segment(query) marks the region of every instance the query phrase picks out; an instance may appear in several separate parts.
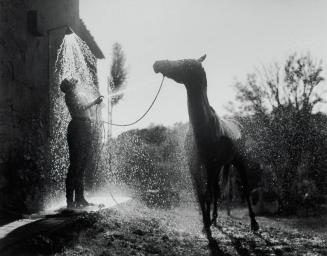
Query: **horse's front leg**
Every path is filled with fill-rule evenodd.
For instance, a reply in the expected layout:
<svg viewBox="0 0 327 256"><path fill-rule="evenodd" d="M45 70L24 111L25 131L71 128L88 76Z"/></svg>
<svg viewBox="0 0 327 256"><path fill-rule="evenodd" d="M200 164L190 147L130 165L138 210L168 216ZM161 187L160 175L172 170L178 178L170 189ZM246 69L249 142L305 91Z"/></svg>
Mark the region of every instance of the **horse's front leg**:
<svg viewBox="0 0 327 256"><path fill-rule="evenodd" d="M214 179L213 186L213 194L214 192L213 199L213 214L211 222L211 224L217 227L218 209L218 203L220 196L221 191L220 190L219 179L219 175L221 170L221 166L219 166L219 167L215 169Z"/></svg>
<svg viewBox="0 0 327 256"><path fill-rule="evenodd" d="M206 235L208 240L212 240L212 235L210 227L211 226L210 215L211 206L211 202L209 199L209 192L208 190L205 194L204 199L204 208L202 213L203 217L203 222L204 226L203 231Z"/></svg>
<svg viewBox="0 0 327 256"><path fill-rule="evenodd" d="M203 166L199 165L198 168L191 169L191 172L194 189L200 206L203 222L204 228L203 226L203 231L206 235L209 242L212 238L212 234L210 228L210 203L208 200L209 196L208 195L208 190L206 189L205 182L204 171L205 171Z"/></svg>
<svg viewBox="0 0 327 256"><path fill-rule="evenodd" d="M210 216L211 215L207 216L207 210L208 209L207 204L206 197L207 199L206 188L206 181L205 177L206 175L204 166L202 165L200 161L195 147L194 149L189 151L188 163L194 190L196 198L198 201L200 207L204 228L203 226L203 231L206 235L209 242L212 238L212 236L210 228Z"/></svg>
<svg viewBox="0 0 327 256"><path fill-rule="evenodd" d="M203 222L204 228L203 226L203 231L206 235L208 240L211 241L212 239L212 235L210 227L211 226L210 215L211 210L212 194L210 189L210 185L208 176L207 169L203 164L201 164L199 172L194 180L196 184L194 186L198 188L198 192L199 202L201 207L202 213Z"/></svg>
<svg viewBox="0 0 327 256"><path fill-rule="evenodd" d="M217 186L219 170L213 166L207 165L206 168L207 174L206 195L205 197L206 205L204 220L205 228L210 230L210 227L215 219L217 218L217 205L219 192L219 186ZM216 216L211 219L211 207L213 207L213 215L216 215Z"/></svg>

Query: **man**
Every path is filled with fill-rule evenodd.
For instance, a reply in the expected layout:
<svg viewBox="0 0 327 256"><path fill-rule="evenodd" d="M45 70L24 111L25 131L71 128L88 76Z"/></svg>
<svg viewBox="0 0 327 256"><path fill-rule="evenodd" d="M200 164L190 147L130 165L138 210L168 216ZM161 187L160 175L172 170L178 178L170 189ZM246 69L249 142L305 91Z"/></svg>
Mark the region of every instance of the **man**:
<svg viewBox="0 0 327 256"><path fill-rule="evenodd" d="M92 155L92 137L97 128L96 123L96 106L102 102L104 96L101 96L90 102L90 96L85 93L80 93L83 89L78 86L78 80L72 78L70 79L64 79L60 86L61 91L65 93L65 101L72 119L68 125L67 138L69 149L70 164L66 180L66 192L67 206L68 208L81 207L89 205L84 196L84 176L88 161L91 161Z"/></svg>

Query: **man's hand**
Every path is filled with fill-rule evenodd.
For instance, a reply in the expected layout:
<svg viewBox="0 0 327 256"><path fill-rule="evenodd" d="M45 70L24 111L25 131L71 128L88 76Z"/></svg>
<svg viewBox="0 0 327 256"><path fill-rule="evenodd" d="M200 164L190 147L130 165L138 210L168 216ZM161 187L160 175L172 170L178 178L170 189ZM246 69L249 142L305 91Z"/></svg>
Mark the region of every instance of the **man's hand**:
<svg viewBox="0 0 327 256"><path fill-rule="evenodd" d="M102 103L104 97L102 96L98 97L95 101L95 104L99 104Z"/></svg>

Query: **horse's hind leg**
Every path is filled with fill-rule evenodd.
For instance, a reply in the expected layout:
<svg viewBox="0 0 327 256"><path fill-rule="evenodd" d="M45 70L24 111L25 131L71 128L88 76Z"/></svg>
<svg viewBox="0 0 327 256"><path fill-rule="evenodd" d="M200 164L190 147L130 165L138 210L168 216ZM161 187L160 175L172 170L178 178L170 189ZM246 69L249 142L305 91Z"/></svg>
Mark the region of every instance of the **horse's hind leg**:
<svg viewBox="0 0 327 256"><path fill-rule="evenodd" d="M233 166L233 169L229 168L229 172L227 181L225 186L226 186L224 194L226 205L227 216L231 216L231 205L233 197L233 193L232 176L235 168Z"/></svg>
<svg viewBox="0 0 327 256"><path fill-rule="evenodd" d="M251 228L253 231L257 231L259 228L259 226L256 220L255 221L255 217L250 201L250 196L247 179L247 174L246 172L247 170L244 157L239 154L237 154L235 158L233 163L240 175L243 185L243 191L245 195L247 202L249 211L249 215L251 219Z"/></svg>
<svg viewBox="0 0 327 256"><path fill-rule="evenodd" d="M231 179L229 179L228 182L227 187L228 185L226 195L226 205L227 215L230 216L231 216L231 205L233 193L232 188Z"/></svg>

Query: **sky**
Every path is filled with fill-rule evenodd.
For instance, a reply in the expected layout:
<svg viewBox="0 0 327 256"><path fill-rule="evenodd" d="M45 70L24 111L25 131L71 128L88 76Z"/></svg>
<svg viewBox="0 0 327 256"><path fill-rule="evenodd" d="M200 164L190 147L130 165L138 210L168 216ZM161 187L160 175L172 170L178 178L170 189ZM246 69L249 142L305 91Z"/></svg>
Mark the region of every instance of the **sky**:
<svg viewBox="0 0 327 256"><path fill-rule="evenodd" d="M80 0L80 14L107 59L98 62L99 80L102 93L106 93L105 87L110 68L113 43L120 42L125 53L128 72L128 78L124 97L113 110L113 122L118 123L130 123L143 114L151 103L159 87L162 77L154 73L152 66L155 61L161 59L175 59L198 58L204 54L208 56L203 65L207 73L209 102L219 116L227 114L226 105L235 99L235 90L233 86L236 81L244 81L247 74L253 72L258 67L276 62L282 63L289 55L295 52L302 54L311 53L314 58L323 59L323 66L327 71L327 1L319 0L157 0ZM164 85L156 103L147 116L139 123L128 128L113 127L113 136L129 129L142 128L154 124L172 125L177 122L188 122L186 91L184 86L166 78Z"/></svg>

